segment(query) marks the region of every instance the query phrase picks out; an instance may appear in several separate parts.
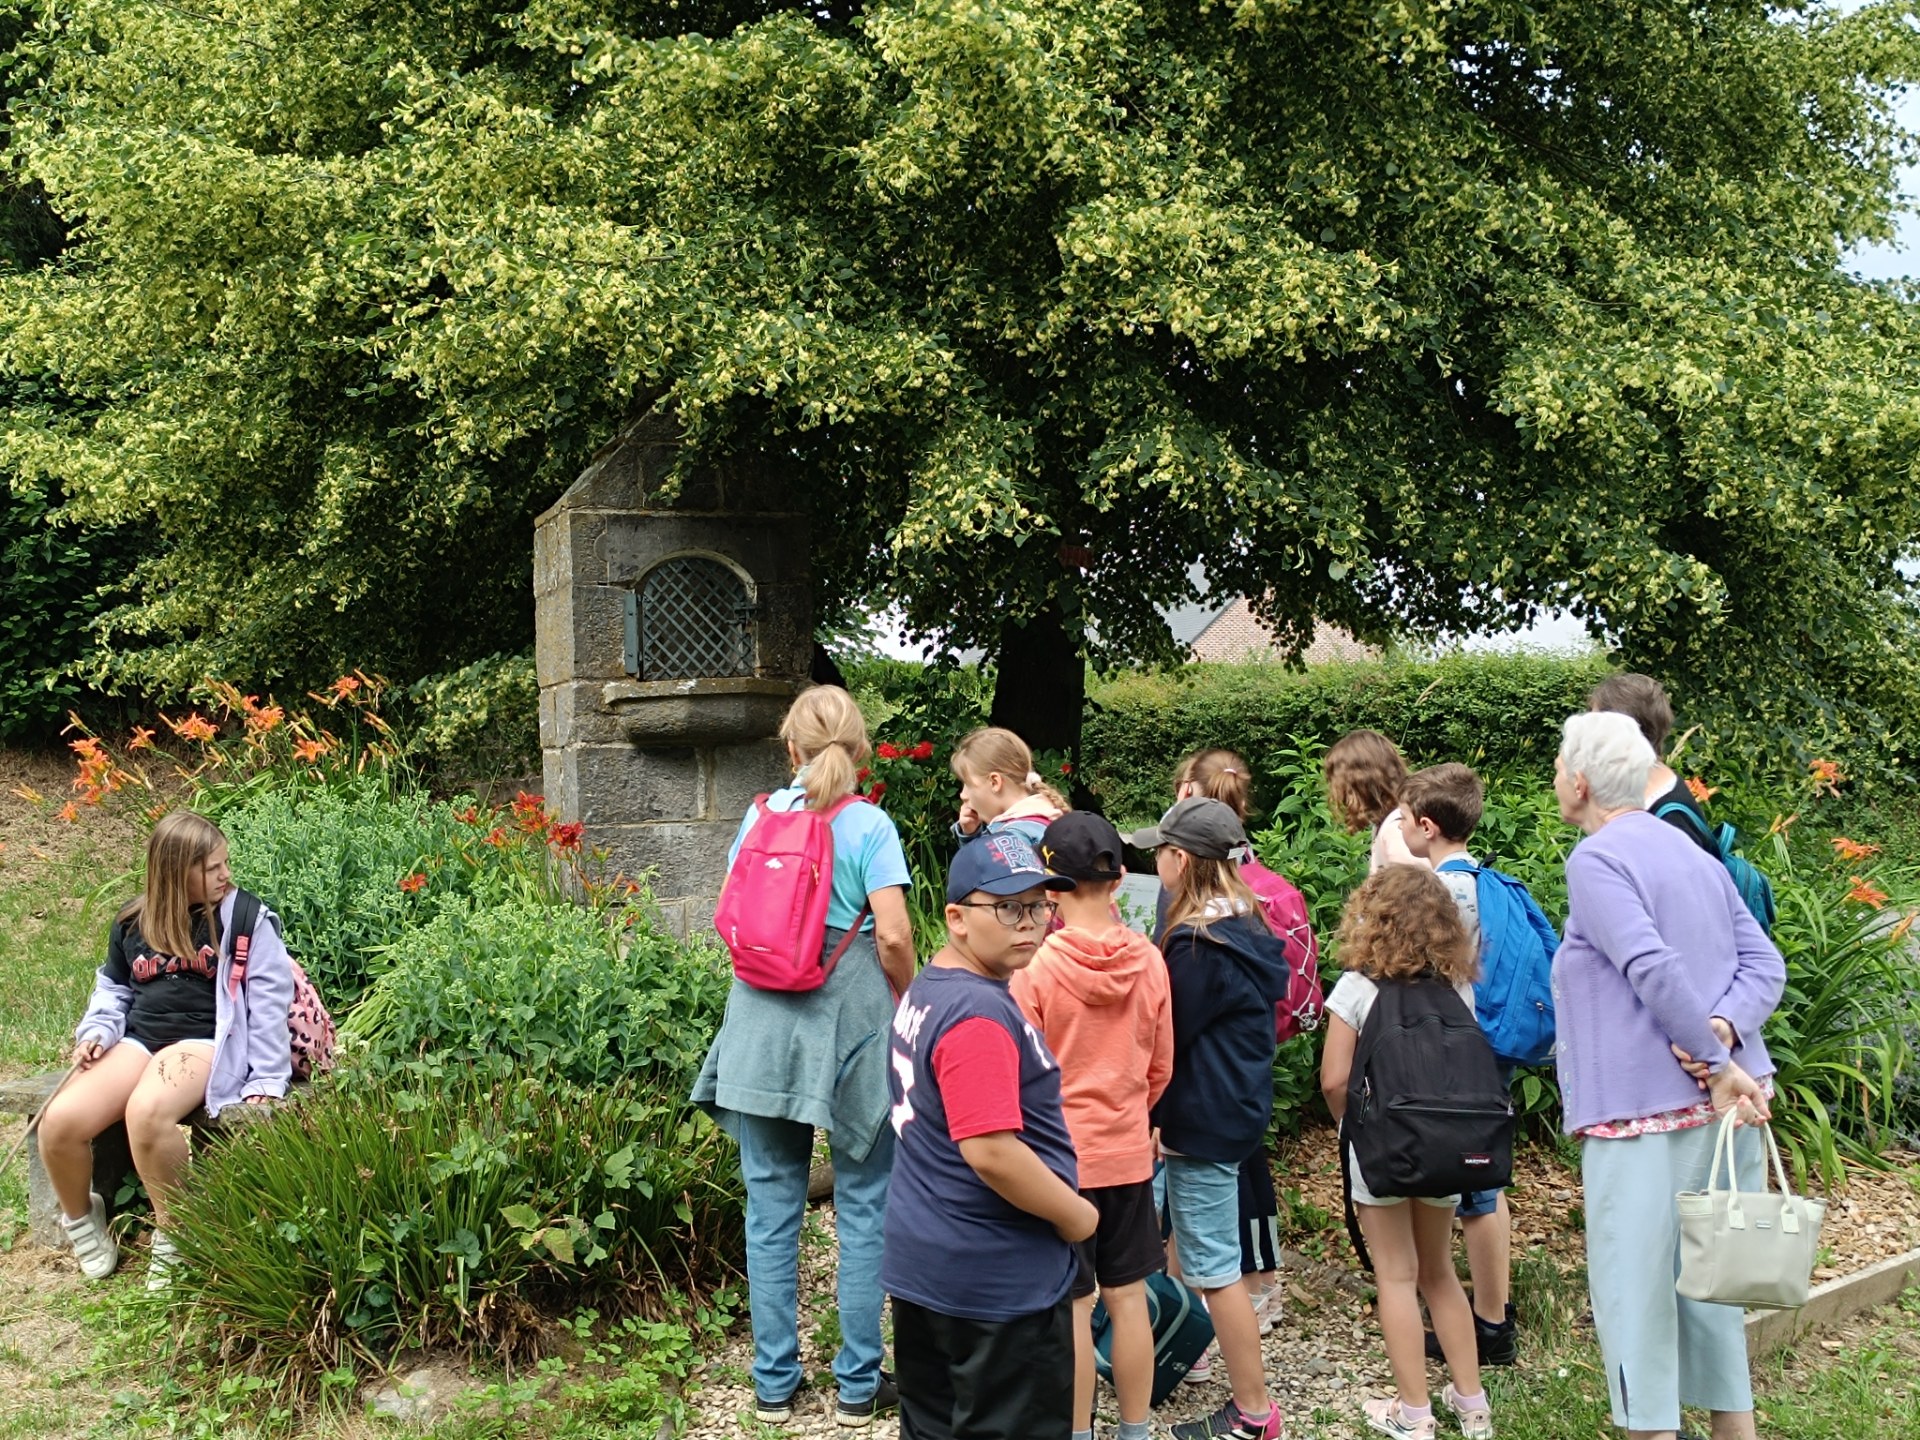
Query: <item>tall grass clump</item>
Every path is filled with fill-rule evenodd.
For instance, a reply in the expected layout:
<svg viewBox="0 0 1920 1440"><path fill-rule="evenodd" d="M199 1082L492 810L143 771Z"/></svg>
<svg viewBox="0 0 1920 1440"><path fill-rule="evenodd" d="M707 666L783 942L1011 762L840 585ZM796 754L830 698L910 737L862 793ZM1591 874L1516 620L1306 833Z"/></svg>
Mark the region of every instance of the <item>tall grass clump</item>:
<svg viewBox="0 0 1920 1440"><path fill-rule="evenodd" d="M627 1076L593 1087L532 1075L489 1079L470 1067L428 1065L415 1070L410 1083L337 1087L211 1148L195 1162L172 1234L184 1261L172 1295L177 1315L227 1359L314 1377L345 1362L378 1362L403 1347L447 1347L509 1359L528 1355L545 1321L588 1304L610 1315L649 1309L671 1290L709 1287L740 1243L742 1209L727 1142L709 1120L649 1077Z"/></svg>

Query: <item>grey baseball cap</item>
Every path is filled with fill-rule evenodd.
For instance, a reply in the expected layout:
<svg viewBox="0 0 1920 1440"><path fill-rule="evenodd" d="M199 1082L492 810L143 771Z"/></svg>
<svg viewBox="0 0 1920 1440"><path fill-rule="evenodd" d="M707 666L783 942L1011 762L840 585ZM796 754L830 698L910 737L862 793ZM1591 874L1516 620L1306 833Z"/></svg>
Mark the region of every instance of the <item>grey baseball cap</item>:
<svg viewBox="0 0 1920 1440"><path fill-rule="evenodd" d="M1166 811L1156 826L1144 828L1124 837L1127 843L1143 850L1169 844L1205 859L1243 861L1251 857L1241 822L1233 810L1220 801L1204 797L1190 797L1179 801Z"/></svg>

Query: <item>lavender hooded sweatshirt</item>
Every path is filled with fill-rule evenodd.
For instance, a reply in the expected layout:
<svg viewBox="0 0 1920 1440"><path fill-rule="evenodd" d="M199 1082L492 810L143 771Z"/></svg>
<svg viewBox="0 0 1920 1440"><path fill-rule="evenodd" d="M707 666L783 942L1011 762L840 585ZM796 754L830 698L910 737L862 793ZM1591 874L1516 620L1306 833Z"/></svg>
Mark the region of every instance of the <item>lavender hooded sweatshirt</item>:
<svg viewBox="0 0 1920 1440"><path fill-rule="evenodd" d="M244 982L234 984L231 921L238 891L228 893L219 906L220 955L215 979L216 1013L213 1060L204 1104L209 1116L249 1096L285 1097L291 1078L291 1051L288 1018L293 995L292 962L280 938L276 918L263 906L251 940ZM124 1037L126 1018L134 995L131 987L111 980L102 966L86 1012L75 1033L78 1041L96 1040L105 1051Z"/></svg>
<svg viewBox="0 0 1920 1440"><path fill-rule="evenodd" d="M1670 1052L1671 1041L1719 1072L1732 1058L1757 1079L1774 1073L1760 1033L1784 991L1785 967L1779 952L1746 908L1723 865L1707 855L1684 833L1645 811L1622 814L1579 843L1566 862L1570 908L1564 938L1551 969L1557 1024L1556 1065L1567 1133L1601 1123L1635 1119L1695 1105L1705 1097ZM1730 1053L1708 1024L1716 1014L1732 1024L1738 1043Z"/></svg>

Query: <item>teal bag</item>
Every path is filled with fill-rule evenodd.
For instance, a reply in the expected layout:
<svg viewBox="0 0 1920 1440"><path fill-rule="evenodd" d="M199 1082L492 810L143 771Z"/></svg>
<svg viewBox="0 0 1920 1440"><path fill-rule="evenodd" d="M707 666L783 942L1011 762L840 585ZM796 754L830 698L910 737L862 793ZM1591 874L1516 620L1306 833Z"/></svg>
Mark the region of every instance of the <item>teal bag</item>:
<svg viewBox="0 0 1920 1440"><path fill-rule="evenodd" d="M1157 1407L1172 1393L1214 1339L1214 1328L1202 1297L1184 1282L1161 1271L1146 1277L1146 1298L1154 1346L1154 1372L1150 1404ZM1096 1302L1092 1319L1096 1372L1111 1382L1111 1321L1103 1304Z"/></svg>
<svg viewBox="0 0 1920 1440"><path fill-rule="evenodd" d="M1690 829L1701 836L1716 852L1746 907L1763 930L1770 936L1777 917L1776 905L1770 881L1759 869L1738 852L1739 840L1737 829L1727 822L1711 830L1698 812L1683 802L1671 800L1656 811L1656 817L1665 820L1675 812L1684 816Z"/></svg>

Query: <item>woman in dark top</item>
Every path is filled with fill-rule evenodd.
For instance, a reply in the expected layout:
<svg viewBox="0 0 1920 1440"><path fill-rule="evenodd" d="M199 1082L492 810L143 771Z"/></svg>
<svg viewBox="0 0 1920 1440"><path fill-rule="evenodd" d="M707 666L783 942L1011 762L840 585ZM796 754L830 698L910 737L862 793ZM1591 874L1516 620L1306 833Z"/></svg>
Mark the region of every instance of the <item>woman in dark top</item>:
<svg viewBox="0 0 1920 1440"><path fill-rule="evenodd" d="M1624 714L1634 721L1657 757L1646 783L1646 808L1688 836L1704 853L1720 858L1704 808L1677 773L1663 761L1674 718L1669 697L1659 681L1645 675L1623 672L1608 677L1589 694L1589 710Z"/></svg>
<svg viewBox="0 0 1920 1440"><path fill-rule="evenodd" d="M79 1070L47 1106L38 1129L39 1150L62 1210L62 1224L86 1278L105 1279L118 1265L118 1245L107 1230L104 1198L92 1191L92 1140L113 1123L124 1119L134 1162L155 1208L149 1289L164 1288L176 1255L165 1231L189 1155L178 1126L203 1105L212 1114L234 1102L258 1103L285 1095L292 1073L288 1020L293 988L291 963L267 911L253 933L246 966L237 970L224 933L235 903L225 838L214 824L189 811L175 811L162 818L148 843L145 891L121 911L110 930L107 960L97 973L92 1000L77 1030L72 1062Z"/></svg>

